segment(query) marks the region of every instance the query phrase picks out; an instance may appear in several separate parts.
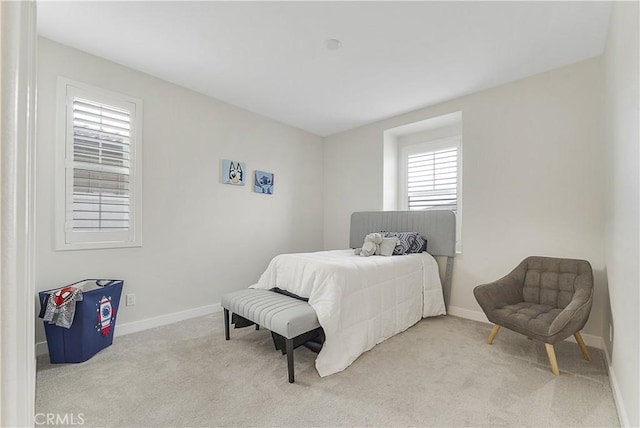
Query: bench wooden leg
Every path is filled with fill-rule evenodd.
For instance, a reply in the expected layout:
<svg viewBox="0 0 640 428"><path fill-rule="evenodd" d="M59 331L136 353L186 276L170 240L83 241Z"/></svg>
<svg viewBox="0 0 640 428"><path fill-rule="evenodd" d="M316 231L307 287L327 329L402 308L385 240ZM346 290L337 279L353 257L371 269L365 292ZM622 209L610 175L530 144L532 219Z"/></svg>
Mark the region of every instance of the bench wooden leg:
<svg viewBox="0 0 640 428"><path fill-rule="evenodd" d="M224 320L225 334L225 338L226 340L230 340L230 336L229 329L230 328L229 323L229 310L225 308L224 309Z"/></svg>
<svg viewBox="0 0 640 428"><path fill-rule="evenodd" d="M293 351L294 353L293 339L289 339L287 338L285 342L286 351L287 359L288 371L289 383L294 383L294 366Z"/></svg>
<svg viewBox="0 0 640 428"><path fill-rule="evenodd" d="M255 330L260 330L260 326L256 323L255 328Z"/></svg>

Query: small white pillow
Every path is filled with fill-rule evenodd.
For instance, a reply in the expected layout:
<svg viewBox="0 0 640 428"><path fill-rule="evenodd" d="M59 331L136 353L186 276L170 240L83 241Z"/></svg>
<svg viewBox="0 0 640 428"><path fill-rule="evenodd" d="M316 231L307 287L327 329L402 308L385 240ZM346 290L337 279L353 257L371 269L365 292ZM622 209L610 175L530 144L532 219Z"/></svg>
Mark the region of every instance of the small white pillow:
<svg viewBox="0 0 640 428"><path fill-rule="evenodd" d="M380 243L378 248L375 253L377 255L388 256L392 256L395 248L398 243L399 239L396 237L392 237L390 238L383 238L382 243Z"/></svg>

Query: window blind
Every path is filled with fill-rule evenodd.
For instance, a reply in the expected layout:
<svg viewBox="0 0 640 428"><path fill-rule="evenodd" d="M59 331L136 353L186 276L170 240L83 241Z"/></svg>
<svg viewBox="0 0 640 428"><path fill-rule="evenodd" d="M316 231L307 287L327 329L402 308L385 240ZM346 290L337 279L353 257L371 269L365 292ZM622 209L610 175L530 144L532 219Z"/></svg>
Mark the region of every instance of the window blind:
<svg viewBox="0 0 640 428"><path fill-rule="evenodd" d="M72 212L71 229L81 231L128 231L130 226L130 195L131 163L130 150L131 112L115 107L84 99L74 97L72 112L73 135Z"/></svg>
<svg viewBox="0 0 640 428"><path fill-rule="evenodd" d="M442 209L457 210L458 162L458 150L455 146L444 149L408 155L407 160L407 193L409 210Z"/></svg>

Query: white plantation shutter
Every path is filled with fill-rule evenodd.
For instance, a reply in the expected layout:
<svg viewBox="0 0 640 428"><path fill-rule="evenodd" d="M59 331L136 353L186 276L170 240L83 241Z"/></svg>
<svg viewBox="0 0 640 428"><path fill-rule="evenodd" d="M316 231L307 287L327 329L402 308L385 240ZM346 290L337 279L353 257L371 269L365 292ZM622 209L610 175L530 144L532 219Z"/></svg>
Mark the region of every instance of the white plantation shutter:
<svg viewBox="0 0 640 428"><path fill-rule="evenodd" d="M461 198L462 174L461 156L462 140L460 136L456 136L418 144L401 146L399 171L400 183L399 189L400 199L400 208L410 210L453 210L456 214L456 251L461 252L461 214L462 202Z"/></svg>
<svg viewBox="0 0 640 428"><path fill-rule="evenodd" d="M407 188L408 210L436 209L446 209L456 211L457 207L458 158L457 147L408 155L407 160Z"/></svg>
<svg viewBox="0 0 640 428"><path fill-rule="evenodd" d="M71 227L75 230L120 230L129 231L130 195L130 144L131 112L114 107L78 98L73 98L73 173Z"/></svg>
<svg viewBox="0 0 640 428"><path fill-rule="evenodd" d="M117 247L141 245L139 232L141 188L139 177L141 164L139 127L141 110L140 101L64 79L65 107L64 212L64 245L58 245L59 249Z"/></svg>

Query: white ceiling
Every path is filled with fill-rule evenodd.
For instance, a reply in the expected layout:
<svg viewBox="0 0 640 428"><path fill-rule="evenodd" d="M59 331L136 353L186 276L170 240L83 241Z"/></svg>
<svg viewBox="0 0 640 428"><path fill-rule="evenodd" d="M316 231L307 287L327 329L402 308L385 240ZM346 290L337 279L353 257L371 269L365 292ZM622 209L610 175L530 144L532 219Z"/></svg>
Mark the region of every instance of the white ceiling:
<svg viewBox="0 0 640 428"><path fill-rule="evenodd" d="M38 30L42 36L147 73L321 136L325 136L599 55L604 51L610 11L610 2L114 2L64 2L46 1L38 3ZM342 42L342 48L334 51L325 49L324 40L334 37Z"/></svg>

